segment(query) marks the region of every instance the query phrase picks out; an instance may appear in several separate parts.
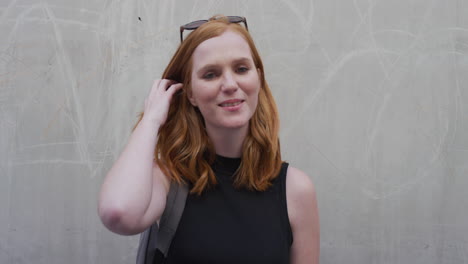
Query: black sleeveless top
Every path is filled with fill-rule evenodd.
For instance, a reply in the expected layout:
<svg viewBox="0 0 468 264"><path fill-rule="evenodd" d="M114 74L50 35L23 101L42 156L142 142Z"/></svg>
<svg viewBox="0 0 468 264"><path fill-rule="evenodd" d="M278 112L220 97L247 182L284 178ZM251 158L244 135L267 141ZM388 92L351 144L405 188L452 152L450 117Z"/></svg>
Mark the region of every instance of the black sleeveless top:
<svg viewBox="0 0 468 264"><path fill-rule="evenodd" d="M218 181L217 186L205 192L201 196L189 194L183 214L168 253L165 264L196 263L210 264L247 263L263 264L289 263L290 253L293 238L287 213L286 194L286 175L288 164L283 162L280 174L273 182L272 186L264 192L249 191L244 189L238 190L233 187L232 176L240 164L240 158L229 158L217 156L215 163L212 167Z"/></svg>

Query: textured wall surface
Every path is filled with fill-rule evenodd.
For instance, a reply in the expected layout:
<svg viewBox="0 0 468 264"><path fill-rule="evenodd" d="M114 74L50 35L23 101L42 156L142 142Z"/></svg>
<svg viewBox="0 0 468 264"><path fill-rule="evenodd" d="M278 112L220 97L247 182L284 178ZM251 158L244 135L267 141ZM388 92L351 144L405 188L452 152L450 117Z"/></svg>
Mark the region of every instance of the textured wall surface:
<svg viewBox="0 0 468 264"><path fill-rule="evenodd" d="M246 16L253 36L263 57L268 80L278 103L282 123L281 136L284 158L307 173L315 183L318 194L321 225L321 263L435 264L448 263L453 264L468 263L468 89L468 0L302 0L214 1L126 0L118 1L0 0L0 263L14 264L107 263L133 263L138 237L123 237L111 233L104 228L97 216L97 194L104 176L122 149L154 79L158 78L179 43L179 25L218 14Z"/></svg>

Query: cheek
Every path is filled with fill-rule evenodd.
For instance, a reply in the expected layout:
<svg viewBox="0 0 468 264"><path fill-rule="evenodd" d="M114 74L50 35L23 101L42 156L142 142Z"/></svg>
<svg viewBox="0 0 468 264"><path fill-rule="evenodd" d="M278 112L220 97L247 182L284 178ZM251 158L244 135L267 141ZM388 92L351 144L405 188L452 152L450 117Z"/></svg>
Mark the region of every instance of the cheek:
<svg viewBox="0 0 468 264"><path fill-rule="evenodd" d="M211 84L202 83L198 82L194 82L193 84L192 82L191 99L192 97L191 102L195 103L197 107L199 107L201 111L202 109L207 107L207 106L215 101L217 97L216 89L212 89Z"/></svg>
<svg viewBox="0 0 468 264"><path fill-rule="evenodd" d="M260 91L261 87L260 81L257 76L257 78L252 78L245 87L247 88L245 92L250 96L254 97L258 97L258 95Z"/></svg>
<svg viewBox="0 0 468 264"><path fill-rule="evenodd" d="M253 105L253 110L255 111L258 105L259 91L258 89L256 93L253 97L253 103L252 107Z"/></svg>
<svg viewBox="0 0 468 264"><path fill-rule="evenodd" d="M251 111L255 112L256 108L257 108L260 91L261 88L259 83L251 83L252 84L247 87L247 85L245 91L249 99L249 103Z"/></svg>
<svg viewBox="0 0 468 264"><path fill-rule="evenodd" d="M261 90L261 83L259 79L258 79L255 91L254 90L254 94L255 110L257 107L259 98Z"/></svg>

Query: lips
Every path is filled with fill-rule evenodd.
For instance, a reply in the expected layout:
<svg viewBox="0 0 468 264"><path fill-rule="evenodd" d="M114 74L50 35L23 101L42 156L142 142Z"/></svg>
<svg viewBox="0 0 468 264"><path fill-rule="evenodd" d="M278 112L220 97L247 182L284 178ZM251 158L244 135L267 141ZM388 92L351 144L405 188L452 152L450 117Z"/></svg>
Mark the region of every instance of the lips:
<svg viewBox="0 0 468 264"><path fill-rule="evenodd" d="M244 103L244 100L238 99L230 99L232 100L227 100L222 102L222 103L219 104L219 106L224 107L231 107L236 106L242 103L243 101Z"/></svg>

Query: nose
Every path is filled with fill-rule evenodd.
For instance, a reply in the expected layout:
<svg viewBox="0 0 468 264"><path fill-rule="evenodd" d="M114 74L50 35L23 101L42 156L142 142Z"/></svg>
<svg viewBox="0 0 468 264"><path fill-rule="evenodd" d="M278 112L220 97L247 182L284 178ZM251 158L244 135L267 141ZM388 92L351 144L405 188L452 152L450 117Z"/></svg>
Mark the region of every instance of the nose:
<svg viewBox="0 0 468 264"><path fill-rule="evenodd" d="M235 73L234 73L230 71L226 71L223 75L221 87L222 92L231 93L235 92L238 88L238 85L236 79Z"/></svg>

